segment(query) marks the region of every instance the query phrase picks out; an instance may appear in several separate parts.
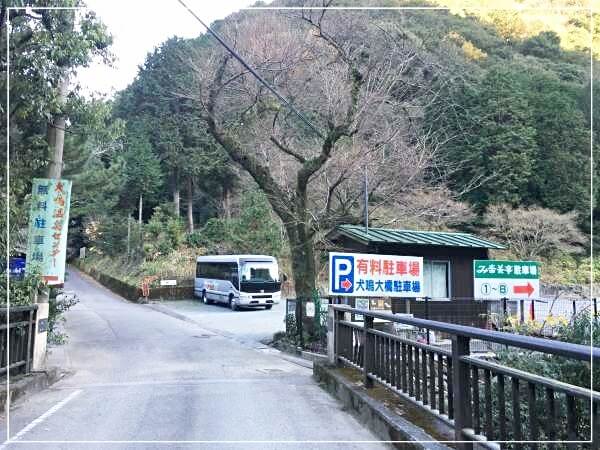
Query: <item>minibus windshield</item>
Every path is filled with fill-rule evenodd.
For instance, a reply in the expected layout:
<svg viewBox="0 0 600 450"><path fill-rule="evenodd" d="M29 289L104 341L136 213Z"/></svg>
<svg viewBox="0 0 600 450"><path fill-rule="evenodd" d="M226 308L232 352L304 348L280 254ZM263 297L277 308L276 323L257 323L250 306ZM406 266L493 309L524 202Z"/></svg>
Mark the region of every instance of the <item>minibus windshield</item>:
<svg viewBox="0 0 600 450"><path fill-rule="evenodd" d="M279 277L277 264L272 262L262 262L248 261L241 264L241 280L244 282L278 282Z"/></svg>

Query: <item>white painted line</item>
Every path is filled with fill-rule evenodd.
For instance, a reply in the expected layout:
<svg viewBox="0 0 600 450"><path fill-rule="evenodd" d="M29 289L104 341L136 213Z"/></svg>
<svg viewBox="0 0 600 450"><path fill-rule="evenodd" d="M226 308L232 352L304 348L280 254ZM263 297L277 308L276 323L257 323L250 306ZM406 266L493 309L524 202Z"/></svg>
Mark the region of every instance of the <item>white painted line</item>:
<svg viewBox="0 0 600 450"><path fill-rule="evenodd" d="M200 386L207 384L228 384L237 383L241 384L248 383L273 383L274 379L272 376L270 377L236 378L217 378L173 380L157 381L139 381L125 382L103 383L92 383L79 386L87 390L96 388L123 387L133 387L162 386L168 388L174 388ZM64 386L62 387L53 387L53 390L72 390L73 386ZM289 375L289 371L287 376L281 378L285 379L301 377L299 375Z"/></svg>
<svg viewBox="0 0 600 450"><path fill-rule="evenodd" d="M12 438L9 436L7 440L0 446L0 450L4 449L11 443L17 441L33 429L38 425L50 417L58 411L68 403L84 391L80 389L73 392L64 399L52 407L40 416L31 422L22 429Z"/></svg>

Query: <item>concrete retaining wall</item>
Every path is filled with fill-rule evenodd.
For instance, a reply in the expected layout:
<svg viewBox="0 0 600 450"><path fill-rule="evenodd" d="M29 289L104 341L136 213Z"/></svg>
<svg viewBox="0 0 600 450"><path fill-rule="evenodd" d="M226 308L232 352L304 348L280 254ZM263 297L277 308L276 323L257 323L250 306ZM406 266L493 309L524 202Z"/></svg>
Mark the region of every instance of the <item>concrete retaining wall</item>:
<svg viewBox="0 0 600 450"><path fill-rule="evenodd" d="M139 286L132 285L112 276L92 268L88 268L74 260L71 264L90 276L110 290L130 301L138 302L143 295ZM173 300L180 299L188 299L193 298L194 291L192 286L168 286L164 287L150 287L149 299L169 299Z"/></svg>

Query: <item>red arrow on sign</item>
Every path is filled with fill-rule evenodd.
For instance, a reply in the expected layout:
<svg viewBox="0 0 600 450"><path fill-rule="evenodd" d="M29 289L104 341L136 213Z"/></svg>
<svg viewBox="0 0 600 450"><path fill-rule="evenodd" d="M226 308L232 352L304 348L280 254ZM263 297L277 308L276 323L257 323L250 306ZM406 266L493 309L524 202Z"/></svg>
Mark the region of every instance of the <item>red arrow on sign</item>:
<svg viewBox="0 0 600 450"><path fill-rule="evenodd" d="M527 294L529 297L535 290L535 289L528 281L527 285L519 286L513 286L513 292L516 294Z"/></svg>
<svg viewBox="0 0 600 450"><path fill-rule="evenodd" d="M349 281L351 280L346 279L340 283L343 289L347 291L352 287L352 282Z"/></svg>

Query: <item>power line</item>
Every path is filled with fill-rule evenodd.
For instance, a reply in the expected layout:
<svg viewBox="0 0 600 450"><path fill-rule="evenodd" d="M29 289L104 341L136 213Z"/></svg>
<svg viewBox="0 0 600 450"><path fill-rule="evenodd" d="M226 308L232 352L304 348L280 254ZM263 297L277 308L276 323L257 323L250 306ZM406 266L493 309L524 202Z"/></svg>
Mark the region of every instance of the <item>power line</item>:
<svg viewBox="0 0 600 450"><path fill-rule="evenodd" d="M219 43L236 59L264 86L274 95L276 96L278 100L286 106L308 126L313 131L321 138L324 138L321 132L300 112L284 97L280 94L265 80L234 50L221 38L219 34L214 31L208 26L185 4L183 0L177 0Z"/></svg>

